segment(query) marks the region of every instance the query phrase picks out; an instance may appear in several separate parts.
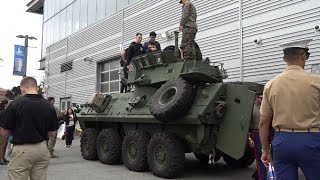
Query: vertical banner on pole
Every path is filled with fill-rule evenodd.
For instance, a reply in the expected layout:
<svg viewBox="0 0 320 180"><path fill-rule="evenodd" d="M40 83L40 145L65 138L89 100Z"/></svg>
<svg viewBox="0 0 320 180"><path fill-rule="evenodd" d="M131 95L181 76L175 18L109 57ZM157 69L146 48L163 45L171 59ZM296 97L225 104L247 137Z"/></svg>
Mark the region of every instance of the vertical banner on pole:
<svg viewBox="0 0 320 180"><path fill-rule="evenodd" d="M25 58L26 60L25 53L25 47L23 46L18 45L14 45L14 60L13 75L20 76L25 76L26 74L26 69Z"/></svg>

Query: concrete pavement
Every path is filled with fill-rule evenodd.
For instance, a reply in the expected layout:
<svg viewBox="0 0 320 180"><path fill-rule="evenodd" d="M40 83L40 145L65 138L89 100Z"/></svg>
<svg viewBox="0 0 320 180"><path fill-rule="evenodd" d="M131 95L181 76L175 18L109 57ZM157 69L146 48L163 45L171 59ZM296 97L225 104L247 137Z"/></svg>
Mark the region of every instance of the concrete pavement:
<svg viewBox="0 0 320 180"><path fill-rule="evenodd" d="M73 143L73 148L64 148L64 141L58 139L55 149L55 154L59 156L59 158L51 159L48 171L48 179L51 180L112 180L142 180L161 179L156 177L150 172L144 172L140 173L127 170L124 165L115 165L111 166L102 164L98 161L88 161L83 159L80 152L80 147L79 138L76 138ZM211 180L215 179L220 180L250 180L255 167L255 163L248 168L242 169L231 169L222 161L220 161L216 164L212 166L206 165L201 165L192 154L186 154L186 162L183 176L176 179L188 179ZM0 166L0 180L6 180L6 166ZM304 180L303 176L302 174L300 180Z"/></svg>

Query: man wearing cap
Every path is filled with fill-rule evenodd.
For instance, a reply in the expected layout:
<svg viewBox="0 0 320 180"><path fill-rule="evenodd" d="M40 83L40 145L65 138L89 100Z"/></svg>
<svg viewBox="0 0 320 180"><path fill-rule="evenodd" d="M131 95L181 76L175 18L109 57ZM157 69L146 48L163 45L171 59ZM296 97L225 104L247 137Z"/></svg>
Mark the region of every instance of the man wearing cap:
<svg viewBox="0 0 320 180"><path fill-rule="evenodd" d="M259 129L260 113L260 109L262 97L262 92L257 92L251 120L250 127L250 135L248 138L250 147L253 148L254 154L256 161L256 169L253 175L252 176L253 179L258 180L267 180L267 173L266 168L260 159L261 157L261 143L259 135Z"/></svg>
<svg viewBox="0 0 320 180"><path fill-rule="evenodd" d="M259 129L262 146L262 154L261 159L266 166L269 162L274 163L277 180L298 180L298 167L302 170L307 180L314 180L319 179L320 175L320 84L320 76L316 74L312 74L304 71L305 64L310 55L307 46L311 39L305 40L281 45L284 53L284 60L288 66L283 72L271 80L265 85L260 112L260 120ZM275 131L274 138L272 143L273 151L273 160L272 160L269 143L269 132L270 122Z"/></svg>
<svg viewBox="0 0 320 180"><path fill-rule="evenodd" d="M182 59L192 61L196 61L195 36L196 38L197 28L197 22L196 24L197 16L196 9L194 5L188 0L180 0L180 4L181 2L183 4L183 8L182 15L180 23L179 31L183 33L180 47L181 51L181 55Z"/></svg>
<svg viewBox="0 0 320 180"><path fill-rule="evenodd" d="M161 47L159 43L160 42L158 42L154 39L156 39L156 34L155 32L151 32L149 37L149 41L144 43L143 48L145 52L145 53L154 52L161 51Z"/></svg>

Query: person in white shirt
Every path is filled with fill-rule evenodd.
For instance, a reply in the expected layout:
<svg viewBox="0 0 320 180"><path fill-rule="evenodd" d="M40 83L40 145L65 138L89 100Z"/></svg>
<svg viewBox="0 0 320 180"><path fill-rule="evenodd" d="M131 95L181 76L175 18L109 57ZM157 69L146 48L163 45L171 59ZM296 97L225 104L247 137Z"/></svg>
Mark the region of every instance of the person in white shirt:
<svg viewBox="0 0 320 180"><path fill-rule="evenodd" d="M68 108L67 113L65 117L66 132L65 137L66 144L65 147L68 148L72 147L72 140L74 139L74 135L75 127L77 121L77 117L73 110L70 108Z"/></svg>

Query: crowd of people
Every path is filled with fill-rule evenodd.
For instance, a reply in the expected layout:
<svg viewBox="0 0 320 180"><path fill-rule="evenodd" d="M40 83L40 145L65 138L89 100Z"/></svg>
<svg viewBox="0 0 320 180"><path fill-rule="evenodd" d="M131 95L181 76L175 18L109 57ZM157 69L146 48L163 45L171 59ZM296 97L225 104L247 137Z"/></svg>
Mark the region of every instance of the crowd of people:
<svg viewBox="0 0 320 180"><path fill-rule="evenodd" d="M285 71L268 82L265 86L263 92L257 93L252 119L248 141L250 145L254 149L257 165L257 169L252 178L258 180L267 180L267 172L266 167L273 163L275 167L277 180L289 179L294 180L298 179L298 167L302 170L306 178L310 180L319 179L320 175L320 93L320 75L304 72L305 64L310 54L306 45L312 40L305 40L282 45L284 57L283 58L287 65ZM7 100L0 102L0 165L5 165L9 162L7 175L10 179L15 180L24 179L29 176L31 180L46 179L50 158L57 158L54 152L57 136L57 131L60 125L65 124L66 128L64 136L66 148L71 148L74 137L75 126L77 122L77 116L72 108L68 108L66 113L60 112L58 108L54 107L55 101L54 97L50 97L46 100L38 92L37 81L31 77L24 77L20 84L22 96L9 103ZM197 31L196 19L197 15L194 5L188 0L179 0L183 5L182 15L179 30L183 32L181 46L181 59L195 61L195 38ZM149 41L141 45L142 33L137 33L134 42L121 54L124 78L128 80L128 70L133 57L145 53L161 51L161 46L156 40L156 32L150 32ZM6 148L8 141L14 145L10 157L10 163L5 157ZM121 87L121 93L128 91L125 82Z"/></svg>
<svg viewBox="0 0 320 180"><path fill-rule="evenodd" d="M66 147L68 148L72 147L72 143L74 136L75 127L77 122L77 117L72 108L68 108L67 113L60 112L59 109L54 106L55 101L54 97L49 97L46 101L43 96L38 94L37 87L38 89L37 82L33 77L24 77L21 82L20 85L22 96L9 103L9 101L5 100L0 103L0 130L1 134L0 139L0 165L6 165L10 163L8 167L8 178L16 180L30 177L30 179L46 179L47 170L50 158L55 158L59 157L53 154L57 136L57 131L61 124L65 124L65 139ZM14 146L10 154L10 162L5 158L7 143L12 143Z"/></svg>

